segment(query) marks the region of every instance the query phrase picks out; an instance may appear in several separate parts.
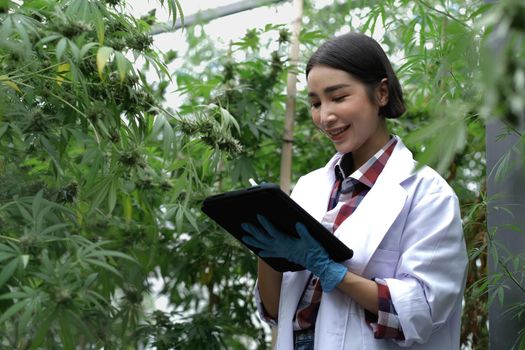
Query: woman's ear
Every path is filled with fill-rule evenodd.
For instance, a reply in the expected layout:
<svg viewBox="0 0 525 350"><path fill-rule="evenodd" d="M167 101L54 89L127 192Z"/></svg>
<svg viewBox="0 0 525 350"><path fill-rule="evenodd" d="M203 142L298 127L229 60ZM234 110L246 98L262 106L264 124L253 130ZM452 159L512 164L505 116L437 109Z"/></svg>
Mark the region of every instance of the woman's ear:
<svg viewBox="0 0 525 350"><path fill-rule="evenodd" d="M383 78L380 82L376 90L376 99L380 107L384 107L388 102L389 100L388 83L387 78Z"/></svg>

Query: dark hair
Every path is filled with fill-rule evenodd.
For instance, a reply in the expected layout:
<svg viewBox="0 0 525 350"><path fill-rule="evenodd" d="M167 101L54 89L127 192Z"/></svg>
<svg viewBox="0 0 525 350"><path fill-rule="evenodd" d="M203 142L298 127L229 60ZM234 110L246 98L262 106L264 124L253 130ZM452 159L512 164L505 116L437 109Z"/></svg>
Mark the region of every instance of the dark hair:
<svg viewBox="0 0 525 350"><path fill-rule="evenodd" d="M367 88L368 95L372 101L375 101L374 90L380 83L383 78L387 78L388 92L389 96L388 103L384 106L380 107L379 114L384 117L389 118L396 118L402 115L405 111L404 101L401 86L385 53L379 44L372 38L360 33L349 33L331 39L321 45L308 61L306 68L306 78L314 66L319 65L324 65L333 68L345 71L364 84Z"/></svg>

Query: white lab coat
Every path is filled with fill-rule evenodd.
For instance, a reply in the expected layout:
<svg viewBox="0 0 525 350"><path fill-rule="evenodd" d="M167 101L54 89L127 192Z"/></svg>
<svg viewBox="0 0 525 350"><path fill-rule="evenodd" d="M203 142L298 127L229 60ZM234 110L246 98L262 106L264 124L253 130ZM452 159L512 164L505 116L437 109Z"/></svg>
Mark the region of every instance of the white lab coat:
<svg viewBox="0 0 525 350"><path fill-rule="evenodd" d="M404 346L412 349L439 350L459 349L460 324L463 292L466 278L467 258L457 197L447 183L432 169L425 167L415 172L415 162L410 152L399 139L394 151L374 186L364 198L354 213L341 224L334 234L355 252L353 258L344 263L352 272L367 278L382 278L387 282L406 340L375 339L372 330L364 320L364 309L337 288L329 293L323 293L315 327L315 349L340 350L398 349ZM335 155L327 165L300 178L291 197L320 222L326 212L331 188L334 182L333 166L341 155ZM281 288L276 346L277 350L293 350L293 334L292 321L302 292L309 275L308 271L284 273Z"/></svg>

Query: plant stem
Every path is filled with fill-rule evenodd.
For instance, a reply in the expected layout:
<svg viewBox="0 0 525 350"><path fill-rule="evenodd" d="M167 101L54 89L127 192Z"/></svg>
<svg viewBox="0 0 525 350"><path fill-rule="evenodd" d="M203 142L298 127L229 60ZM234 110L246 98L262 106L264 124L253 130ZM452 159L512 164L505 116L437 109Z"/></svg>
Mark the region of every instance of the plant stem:
<svg viewBox="0 0 525 350"><path fill-rule="evenodd" d="M511 131L518 135L520 137L524 136L523 135L523 133L518 130L506 120L501 119L504 123L507 128Z"/></svg>
<svg viewBox="0 0 525 350"><path fill-rule="evenodd" d="M525 287L523 287L508 268L506 264L500 259L502 258L498 258L498 262L502 267L505 271L505 273L516 285L525 295Z"/></svg>
<svg viewBox="0 0 525 350"><path fill-rule="evenodd" d="M51 94L51 95L58 99L73 109L78 113L84 117L85 117L88 122L89 122L93 129L97 143L98 144L100 145L100 138L97 132L95 127L91 121L86 115L86 114L82 112L75 107L67 101L62 98L59 96L52 93Z"/></svg>
<svg viewBox="0 0 525 350"><path fill-rule="evenodd" d="M11 237L3 235L0 235L0 239L1 238L12 241L17 242L17 243L20 242L18 239Z"/></svg>
<svg viewBox="0 0 525 350"><path fill-rule="evenodd" d="M431 6L423 0L418 0L420 3L429 9L450 18L451 19L464 26L465 27L470 29L470 26L456 18L449 13L444 11L439 10Z"/></svg>
<svg viewBox="0 0 525 350"><path fill-rule="evenodd" d="M9 78L14 79L28 77L42 73L46 71L55 67L57 67L63 64L64 63L58 63L42 69L35 72L28 73L24 74L21 74L17 76L16 75Z"/></svg>
<svg viewBox="0 0 525 350"><path fill-rule="evenodd" d="M63 79L56 78L47 76L40 74L36 75L40 78L54 81L62 83L73 83L73 82Z"/></svg>

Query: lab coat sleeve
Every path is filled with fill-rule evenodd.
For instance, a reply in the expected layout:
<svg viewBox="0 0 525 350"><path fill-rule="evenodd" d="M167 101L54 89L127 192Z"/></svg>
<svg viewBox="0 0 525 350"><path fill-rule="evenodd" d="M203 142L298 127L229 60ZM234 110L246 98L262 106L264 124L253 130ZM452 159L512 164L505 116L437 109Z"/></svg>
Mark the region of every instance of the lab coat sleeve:
<svg viewBox="0 0 525 350"><path fill-rule="evenodd" d="M429 339L433 331L444 325L462 297L465 282L467 258L457 197L452 191L441 191L426 195L414 205L409 214L401 238L401 253L394 278L384 278L389 288L394 306L398 314L399 321L404 332L405 340L395 342L402 346L411 346L414 342L424 343Z"/></svg>

